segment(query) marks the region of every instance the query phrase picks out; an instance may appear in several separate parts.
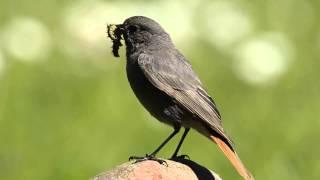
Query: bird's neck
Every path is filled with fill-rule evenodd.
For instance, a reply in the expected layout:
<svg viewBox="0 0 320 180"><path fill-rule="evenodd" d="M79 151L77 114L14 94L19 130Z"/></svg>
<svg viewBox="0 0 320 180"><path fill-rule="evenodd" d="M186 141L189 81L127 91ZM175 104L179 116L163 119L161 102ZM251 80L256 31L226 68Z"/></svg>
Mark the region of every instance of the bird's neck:
<svg viewBox="0 0 320 180"><path fill-rule="evenodd" d="M135 42L132 40L128 40L124 43L126 43L126 49L127 63L136 63L140 54L143 53L151 53L159 51L166 52L164 51L175 49L175 47L171 40L169 36L155 36L157 37L150 38L150 40L149 41L139 42Z"/></svg>

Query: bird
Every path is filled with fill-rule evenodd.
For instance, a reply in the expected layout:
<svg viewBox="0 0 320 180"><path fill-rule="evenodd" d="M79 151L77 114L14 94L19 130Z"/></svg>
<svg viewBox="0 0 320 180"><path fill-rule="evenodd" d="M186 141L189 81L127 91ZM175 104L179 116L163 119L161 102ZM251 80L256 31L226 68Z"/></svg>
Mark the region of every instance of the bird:
<svg viewBox="0 0 320 180"><path fill-rule="evenodd" d="M205 89L203 84L189 62L181 52L175 46L170 36L160 24L153 19L143 16L133 16L128 18L121 24L108 25L108 35L113 41L113 52L116 57L119 57L118 48L122 45L120 41L124 38L126 49L126 68L127 78L132 89L136 97L144 107L150 114L161 122L173 127L174 131L165 139L155 151L143 157L132 156L131 159L135 159L139 161L148 160L158 160L161 164L162 160L156 158L156 154L184 127L184 132L171 158L178 157L178 153L181 146L190 129L194 129L204 136L215 143L222 151L240 175L246 180L250 180L254 179L252 175L243 164L236 152L233 143L222 127L222 118L215 102Z"/></svg>

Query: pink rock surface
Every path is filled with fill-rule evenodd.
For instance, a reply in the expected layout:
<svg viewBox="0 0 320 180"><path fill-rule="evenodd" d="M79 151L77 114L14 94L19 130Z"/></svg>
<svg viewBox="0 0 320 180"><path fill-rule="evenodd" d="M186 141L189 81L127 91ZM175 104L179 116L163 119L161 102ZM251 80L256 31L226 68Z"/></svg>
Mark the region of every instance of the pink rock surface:
<svg viewBox="0 0 320 180"><path fill-rule="evenodd" d="M167 166L163 164L162 165L157 162L153 161L145 161L138 163L132 164L132 162L125 163L109 171L104 172L94 177L93 180L165 180L197 180L198 178L191 169L187 166L183 164L170 160L166 160Z"/></svg>

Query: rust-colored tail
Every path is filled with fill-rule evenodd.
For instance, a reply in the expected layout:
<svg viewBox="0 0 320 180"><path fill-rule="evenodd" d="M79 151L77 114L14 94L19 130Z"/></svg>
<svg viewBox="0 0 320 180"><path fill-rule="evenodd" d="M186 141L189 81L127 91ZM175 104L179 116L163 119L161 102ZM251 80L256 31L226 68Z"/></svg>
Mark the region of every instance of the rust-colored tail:
<svg viewBox="0 0 320 180"><path fill-rule="evenodd" d="M235 168L242 177L247 180L254 180L253 176L251 174L245 167L238 156L236 152L231 149L225 142L217 137L211 136L210 135L210 139L212 139L219 147Z"/></svg>

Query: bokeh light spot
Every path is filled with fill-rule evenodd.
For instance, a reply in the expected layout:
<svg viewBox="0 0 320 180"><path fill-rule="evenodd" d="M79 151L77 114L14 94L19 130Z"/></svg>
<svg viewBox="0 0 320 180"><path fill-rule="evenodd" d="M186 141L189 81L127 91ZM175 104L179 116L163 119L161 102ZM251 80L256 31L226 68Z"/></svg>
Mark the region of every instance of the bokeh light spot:
<svg viewBox="0 0 320 180"><path fill-rule="evenodd" d="M291 44L287 38L283 34L279 33L267 33L259 37L253 38L242 44L235 50L235 54L234 69L239 78L250 84L258 84L256 85L267 83L277 78L281 75L287 70L290 59L292 59L292 50Z"/></svg>
<svg viewBox="0 0 320 180"><path fill-rule="evenodd" d="M50 34L46 26L42 23L36 19L29 17L20 17L12 20L6 25L3 34L3 44L8 53L13 57L19 60L27 62L34 62L43 60L48 53L50 49L51 45L51 39Z"/></svg>
<svg viewBox="0 0 320 180"><path fill-rule="evenodd" d="M243 11L235 4L231 2L227 1L214 1L208 5L205 12L206 18L206 23L205 21L207 32L205 37L208 38L211 43L215 46L223 50L223 49L228 48L232 45L240 40L249 34L253 31L253 25L252 21L248 15Z"/></svg>
<svg viewBox="0 0 320 180"><path fill-rule="evenodd" d="M81 1L76 3L72 3L70 6L65 9L65 13L62 17L62 23L63 28L66 33L61 44L63 46L62 49L67 53L71 55L79 57L83 57L83 55L98 55L103 53L106 49L107 36L106 34L107 22L112 23L117 20L121 17L121 13L114 5L114 3L108 3L99 1L89 2ZM108 21L108 19L112 19L112 21ZM126 13L126 10L122 11Z"/></svg>

